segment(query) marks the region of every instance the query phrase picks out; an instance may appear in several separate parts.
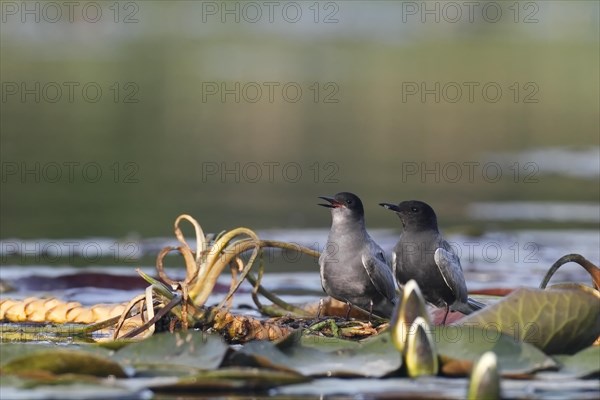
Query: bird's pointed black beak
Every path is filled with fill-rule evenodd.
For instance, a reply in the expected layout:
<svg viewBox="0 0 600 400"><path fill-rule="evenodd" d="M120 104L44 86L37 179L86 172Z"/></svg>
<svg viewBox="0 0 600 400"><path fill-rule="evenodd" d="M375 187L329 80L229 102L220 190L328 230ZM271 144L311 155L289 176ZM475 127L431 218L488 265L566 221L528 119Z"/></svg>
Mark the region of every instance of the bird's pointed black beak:
<svg viewBox="0 0 600 400"><path fill-rule="evenodd" d="M328 204L320 203L318 205L329 208L337 208L341 206L341 203L334 199L334 198L326 196L319 196L319 198L324 200L328 202Z"/></svg>
<svg viewBox="0 0 600 400"><path fill-rule="evenodd" d="M389 210L396 212L400 212L400 209L398 205L389 203L379 203L379 205Z"/></svg>

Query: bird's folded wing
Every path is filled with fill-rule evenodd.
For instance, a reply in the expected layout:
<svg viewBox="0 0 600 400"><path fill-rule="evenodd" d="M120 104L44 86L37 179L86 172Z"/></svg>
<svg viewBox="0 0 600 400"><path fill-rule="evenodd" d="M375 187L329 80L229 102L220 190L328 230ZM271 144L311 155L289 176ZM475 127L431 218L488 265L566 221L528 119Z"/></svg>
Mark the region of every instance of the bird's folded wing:
<svg viewBox="0 0 600 400"><path fill-rule="evenodd" d="M362 254L362 262L371 281L374 285L378 292L394 303L396 302L396 295L393 276L390 267L383 261L369 254Z"/></svg>
<svg viewBox="0 0 600 400"><path fill-rule="evenodd" d="M452 290L455 295L457 300L464 302L467 300L467 290L461 266L459 257L455 254L442 248L437 248L434 254L434 260L440 272L448 287Z"/></svg>
<svg viewBox="0 0 600 400"><path fill-rule="evenodd" d="M395 251L393 252L392 253L392 271L393 277L396 277L397 275L397 255ZM399 281L398 284L400 284Z"/></svg>

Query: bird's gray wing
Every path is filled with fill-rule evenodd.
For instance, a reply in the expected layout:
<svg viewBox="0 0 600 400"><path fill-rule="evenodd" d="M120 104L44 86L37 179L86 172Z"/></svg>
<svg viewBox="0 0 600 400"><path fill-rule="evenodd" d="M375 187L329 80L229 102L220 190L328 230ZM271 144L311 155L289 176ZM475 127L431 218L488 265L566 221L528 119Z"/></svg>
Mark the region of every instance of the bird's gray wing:
<svg viewBox="0 0 600 400"><path fill-rule="evenodd" d="M363 253L362 260L363 265L371 281L379 293L385 297L393 303L396 303L396 295L393 275L389 265L387 263L383 251L381 250L374 254L371 252Z"/></svg>
<svg viewBox="0 0 600 400"><path fill-rule="evenodd" d="M402 293L404 285L399 281L401 280L397 279L399 266L398 267L399 262L398 258L397 253L396 251L392 251L392 259L391 263L392 269L392 275L395 283L400 291L400 293Z"/></svg>
<svg viewBox="0 0 600 400"><path fill-rule="evenodd" d="M435 262L442 276L448 287L452 290L456 297L457 301L463 302L463 303L467 301L467 290L459 258L456 254L441 247L436 249L434 256Z"/></svg>
<svg viewBox="0 0 600 400"><path fill-rule="evenodd" d="M392 254L392 271L393 277L396 277L397 275L397 255L395 251L393 251Z"/></svg>
<svg viewBox="0 0 600 400"><path fill-rule="evenodd" d="M326 257L325 252L322 252L318 260L320 272L320 278L321 286L324 292L327 293L327 291L325 288L325 277L324 268L325 270Z"/></svg>

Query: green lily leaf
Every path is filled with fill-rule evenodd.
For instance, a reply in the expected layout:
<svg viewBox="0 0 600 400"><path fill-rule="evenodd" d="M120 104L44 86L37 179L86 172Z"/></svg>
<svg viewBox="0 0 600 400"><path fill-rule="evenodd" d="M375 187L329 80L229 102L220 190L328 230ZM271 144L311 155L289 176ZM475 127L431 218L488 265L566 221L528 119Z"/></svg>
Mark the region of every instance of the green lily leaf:
<svg viewBox="0 0 600 400"><path fill-rule="evenodd" d="M573 355L562 355L554 356L555 359L559 361L562 366L559 372L575 377L579 377L581 378L600 373L600 346L591 346Z"/></svg>
<svg viewBox="0 0 600 400"><path fill-rule="evenodd" d="M270 394L279 398L324 398L348 398L415 399L464 399L467 393L467 380L463 378L452 378L436 376L428 376L414 379L408 379L404 377L394 377L378 380L361 378L353 379L330 378L314 380L308 383L279 387L271 390ZM506 379L501 382L503 395L511 399L585 399L596 400L598 396L598 382L594 380L577 380L554 382L539 380Z"/></svg>
<svg viewBox="0 0 600 400"><path fill-rule="evenodd" d="M485 352L490 351L496 353L499 372L506 376L528 374L538 370L556 367L556 363L549 357L534 346L521 342L517 342L511 337L503 334L497 330L484 329L474 326L451 326L437 326L433 328L433 336L443 363L442 371L447 374L454 375L465 375L471 367L473 362L477 361Z"/></svg>
<svg viewBox="0 0 600 400"><path fill-rule="evenodd" d="M401 357L391 342L389 335L378 335L368 339L357 345L353 344L346 348L334 345L330 339L325 340L321 346L317 338L311 340L310 345L305 345L299 331L278 344L259 341L251 342L245 345L238 353L244 356L249 357L259 366L286 371L293 371L306 376L358 376L381 377L400 368L402 362Z"/></svg>
<svg viewBox="0 0 600 400"><path fill-rule="evenodd" d="M2 343L0 346L0 367L5 365L14 359L23 357L30 354L42 351L50 351L60 349L65 349L65 347L52 344L42 343ZM101 357L109 358L113 353L111 350L103 348L95 344L80 344L76 345L72 345L67 349L86 352Z"/></svg>
<svg viewBox="0 0 600 400"><path fill-rule="evenodd" d="M9 361L2 366L3 373L29 373L42 371L57 375L70 373L75 374L97 376L106 376L125 377L126 375L120 365L107 357L100 356L86 351L51 348L45 346L37 349L37 351L32 348L20 356L12 354L8 355ZM3 347L3 355L9 352Z"/></svg>
<svg viewBox="0 0 600 400"><path fill-rule="evenodd" d="M466 379L424 376L414 379L408 379L404 377L394 377L378 380L362 378L350 379L332 378L318 379L308 383L278 387L270 392L279 398L291 398L295 399L308 398L313 399L324 398L345 399L362 398L373 399L405 399L409 400L420 399L457 399L464 398L466 389Z"/></svg>
<svg viewBox="0 0 600 400"><path fill-rule="evenodd" d="M572 354L591 345L600 334L600 294L591 288L585 289L578 288L571 289L553 289L549 290L529 289L518 289L500 301L462 319L458 324L466 326L474 326L489 330L499 331L516 339L534 345L548 354Z"/></svg>
<svg viewBox="0 0 600 400"><path fill-rule="evenodd" d="M287 337L283 340L277 342L280 347L288 345L292 346L296 345L299 339L302 346L313 348L322 351L331 352L341 350L357 348L361 347L361 342L354 340L343 339L334 337L314 335L311 334L305 335L300 334L300 331L297 331Z"/></svg>
<svg viewBox="0 0 600 400"><path fill-rule="evenodd" d="M0 381L0 399L10 399L17 400L22 399L33 400L37 399L41 400L50 399L72 400L87 399L91 400L126 399L140 399L149 398L150 393L145 387L130 389L111 380L79 375L65 374L63 375L48 375L24 378L16 375L3 375Z"/></svg>
<svg viewBox="0 0 600 400"><path fill-rule="evenodd" d="M156 334L151 337L140 342L131 344L116 352L112 358L126 365L134 366L138 370L151 371L155 374L160 373L165 376L172 375L187 375L203 370L210 370L218 368L229 348L220 336L194 331L167 333Z"/></svg>
<svg viewBox="0 0 600 400"><path fill-rule="evenodd" d="M17 359L36 352L52 350L57 348L57 346L49 344L27 343L2 343L0 346L0 365L2 367L10 362L14 359Z"/></svg>
<svg viewBox="0 0 600 400"><path fill-rule="evenodd" d="M224 368L212 371L204 371L197 374L179 378L175 383L163 383L153 384L150 382L147 386L152 388L154 391L191 390L205 389L216 390L263 390L279 386L302 383L309 381L311 379L294 372L269 370L270 369L248 368L243 368L236 367L232 368Z"/></svg>

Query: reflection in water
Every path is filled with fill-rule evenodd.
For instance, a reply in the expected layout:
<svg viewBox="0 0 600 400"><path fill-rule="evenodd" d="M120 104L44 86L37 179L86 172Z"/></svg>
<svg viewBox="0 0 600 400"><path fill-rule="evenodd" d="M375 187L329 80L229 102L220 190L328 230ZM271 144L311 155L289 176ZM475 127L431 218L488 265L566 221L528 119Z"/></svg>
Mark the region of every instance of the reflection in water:
<svg viewBox="0 0 600 400"><path fill-rule="evenodd" d="M600 176L600 147L593 146L581 149L574 149L566 147L541 148L523 151L516 153L493 153L486 156L488 160L498 162L508 166L514 166L521 165L534 179L539 171L540 175L553 174L562 175L575 178L596 179Z"/></svg>
<svg viewBox="0 0 600 400"><path fill-rule="evenodd" d="M481 202L471 203L468 208L468 216L474 219L489 221L530 220L539 220L559 222L583 222L587 223L600 222L600 205L595 203L553 202L510 202Z"/></svg>

